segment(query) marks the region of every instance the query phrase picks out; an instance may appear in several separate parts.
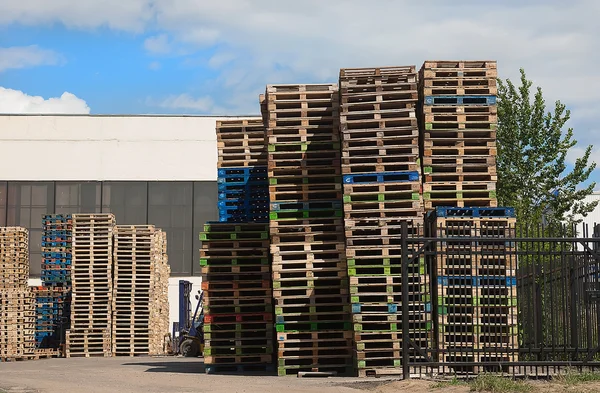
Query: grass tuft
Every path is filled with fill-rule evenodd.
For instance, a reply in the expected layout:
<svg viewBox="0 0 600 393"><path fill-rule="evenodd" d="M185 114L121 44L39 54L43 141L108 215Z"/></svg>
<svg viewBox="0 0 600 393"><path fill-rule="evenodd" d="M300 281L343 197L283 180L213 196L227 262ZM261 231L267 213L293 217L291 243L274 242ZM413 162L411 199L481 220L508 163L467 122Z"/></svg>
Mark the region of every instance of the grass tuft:
<svg viewBox="0 0 600 393"><path fill-rule="evenodd" d="M441 381L434 384L431 388L434 389L443 389L452 386L465 386L468 384L467 383L458 379L458 378L454 377L453 379L446 381Z"/></svg>
<svg viewBox="0 0 600 393"><path fill-rule="evenodd" d="M585 372L569 371L565 374L563 374L556 377L555 378L557 381L567 385L575 385L589 382L600 381L600 373L590 372Z"/></svg>
<svg viewBox="0 0 600 393"><path fill-rule="evenodd" d="M469 383L471 391L497 393L526 393L532 391L532 386L522 381L516 381L509 378L491 374L482 374Z"/></svg>

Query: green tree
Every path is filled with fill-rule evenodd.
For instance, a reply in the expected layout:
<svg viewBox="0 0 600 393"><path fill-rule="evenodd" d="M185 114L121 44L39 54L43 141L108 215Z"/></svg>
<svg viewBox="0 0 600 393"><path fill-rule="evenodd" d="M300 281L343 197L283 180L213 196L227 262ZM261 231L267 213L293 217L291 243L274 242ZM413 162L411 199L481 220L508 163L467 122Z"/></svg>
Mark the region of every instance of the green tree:
<svg viewBox="0 0 600 393"><path fill-rule="evenodd" d="M578 143L573 137L573 128L563 129L570 116L570 111L559 101L555 102L554 112L546 112L546 104L540 87L532 91L532 82L527 79L525 71L521 69L521 85L517 87L509 80L498 80L498 128L497 132L498 152L497 162L498 176L498 197L500 206L515 206L518 223L536 226L545 221L551 226L555 226L562 222L574 223L576 214L586 215L596 207L597 202L587 203L583 200L595 189L595 183L582 187L596 166L595 162L590 162L591 145L586 148L584 154L577 159L572 169L568 170L566 162L567 153Z"/></svg>

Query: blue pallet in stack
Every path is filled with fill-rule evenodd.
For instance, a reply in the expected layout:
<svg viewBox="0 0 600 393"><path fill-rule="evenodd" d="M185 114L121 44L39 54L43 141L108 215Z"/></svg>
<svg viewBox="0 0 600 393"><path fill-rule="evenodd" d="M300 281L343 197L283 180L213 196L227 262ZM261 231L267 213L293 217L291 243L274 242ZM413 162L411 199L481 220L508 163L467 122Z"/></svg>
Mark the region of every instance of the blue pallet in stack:
<svg viewBox="0 0 600 393"><path fill-rule="evenodd" d="M36 342L39 348L57 348L65 342L65 330L70 324L71 280L72 248L72 214L53 214L43 216L42 221L43 226L42 243L42 268L41 272L42 286L35 289L36 297L36 313L37 317L36 330Z"/></svg>
<svg viewBox="0 0 600 393"><path fill-rule="evenodd" d="M218 199L219 221L224 222L267 222L269 218L269 200L267 166L254 166L252 167L224 168L218 169Z"/></svg>

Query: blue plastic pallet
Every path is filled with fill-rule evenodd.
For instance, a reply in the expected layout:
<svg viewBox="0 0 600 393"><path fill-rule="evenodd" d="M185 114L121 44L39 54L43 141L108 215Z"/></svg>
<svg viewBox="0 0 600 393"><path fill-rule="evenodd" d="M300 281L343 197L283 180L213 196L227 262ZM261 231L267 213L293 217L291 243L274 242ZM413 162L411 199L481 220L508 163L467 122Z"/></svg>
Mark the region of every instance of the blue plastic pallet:
<svg viewBox="0 0 600 393"><path fill-rule="evenodd" d="M397 172L379 172L367 173L344 175L343 178L343 183L346 184L369 183L398 182L419 181L419 172L415 171L401 171Z"/></svg>
<svg viewBox="0 0 600 393"><path fill-rule="evenodd" d="M228 199L249 199L247 200L256 199L260 199L269 198L268 186L265 186L261 188L254 188L247 191L242 189L240 190L229 190L221 192L217 195L219 200Z"/></svg>
<svg viewBox="0 0 600 393"><path fill-rule="evenodd" d="M270 208L273 211L296 210L321 210L342 209L342 201L310 201L308 202L277 202L271 203Z"/></svg>
<svg viewBox="0 0 600 393"><path fill-rule="evenodd" d="M262 181L258 182L252 182L244 183L246 182L226 183L218 183L218 192L230 192L234 191L241 192L239 191L247 192L251 192L257 190L268 190L268 181Z"/></svg>
<svg viewBox="0 0 600 393"><path fill-rule="evenodd" d="M236 199L230 199L218 200L217 204L219 208L249 208L256 207L260 208L265 207L268 211L269 207L269 203L268 199L245 199L240 198Z"/></svg>
<svg viewBox="0 0 600 393"><path fill-rule="evenodd" d="M65 259L72 259L72 253L70 252L42 252L42 257L45 258Z"/></svg>
<svg viewBox="0 0 600 393"><path fill-rule="evenodd" d="M488 286L500 286L505 287L516 286L517 282L516 277L483 276L438 276L437 283L438 281L438 285L445 286L450 286L450 280L460 281L456 284L452 284L452 286L471 286L475 287Z"/></svg>
<svg viewBox="0 0 600 393"><path fill-rule="evenodd" d="M467 95L463 96L451 95L445 95L443 96L426 96L424 100L424 105L495 105L497 102L497 97L490 95Z"/></svg>
<svg viewBox="0 0 600 393"><path fill-rule="evenodd" d="M511 218L516 216L514 207L437 207L435 211L430 212L430 214L434 214L438 217L474 217L472 218L488 217Z"/></svg>
<svg viewBox="0 0 600 393"><path fill-rule="evenodd" d="M250 167L242 167L220 168L217 170L218 177L237 176L243 176L262 175L267 176L267 166L252 166Z"/></svg>
<svg viewBox="0 0 600 393"><path fill-rule="evenodd" d="M43 215L43 220L46 221L52 221L67 220L72 219L72 214L45 214L47 215Z"/></svg>

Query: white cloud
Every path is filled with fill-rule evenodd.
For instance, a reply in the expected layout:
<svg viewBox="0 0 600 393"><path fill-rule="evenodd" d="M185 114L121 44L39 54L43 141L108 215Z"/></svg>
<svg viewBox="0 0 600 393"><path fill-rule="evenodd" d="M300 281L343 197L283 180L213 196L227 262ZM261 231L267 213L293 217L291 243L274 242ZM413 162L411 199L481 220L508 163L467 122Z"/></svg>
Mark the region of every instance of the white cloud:
<svg viewBox="0 0 600 393"><path fill-rule="evenodd" d="M30 114L90 114L90 109L85 101L68 92L64 92L60 97L56 97L45 99L40 96L31 96L26 94L21 91L0 87L0 113L17 114L27 113Z"/></svg>
<svg viewBox="0 0 600 393"><path fill-rule="evenodd" d="M204 64L219 71L217 78L200 89L231 112L258 112L257 100L241 101L240 97L248 97L264 89L264 84L277 82L300 83L336 81L340 67L419 64L428 59L497 59L501 78L518 78L518 68L524 67L535 83L543 87L548 103L560 98L573 109L573 120L579 133L578 106L587 105L586 113L597 113L600 100L600 89L591 88L598 79L593 64L600 62L600 26L597 22L600 6L598 0L572 0L567 6L560 0L507 0L500 2L480 2L469 0L416 2L407 0L381 0L369 2L358 0L307 0L300 2L272 0L238 0L216 1L181 0L77 0L23 0L0 2L0 25L16 22L26 24L61 23L72 28L90 28L105 26L118 30L143 32L148 31L158 34L146 41L146 47L157 52L171 51L180 55L190 52L178 50L184 47L190 50L214 45L214 51Z"/></svg>
<svg viewBox="0 0 600 393"><path fill-rule="evenodd" d="M0 24L20 23L27 25L49 25L56 22L61 23L70 28L89 29L104 27L126 31L140 32L153 19L152 0L75 0L20 0L16 1L6 0L0 2Z"/></svg>
<svg viewBox="0 0 600 393"><path fill-rule="evenodd" d="M156 71L161 69L161 67L162 67L160 62L154 61L155 62L151 62L148 67L151 70Z"/></svg>
<svg viewBox="0 0 600 393"><path fill-rule="evenodd" d="M209 96L195 98L186 93L178 95L172 95L164 99L156 104L151 98L147 102L151 105L167 109L184 110L190 110L196 112L206 112L204 113L212 112L215 107L214 102Z"/></svg>
<svg viewBox="0 0 600 393"><path fill-rule="evenodd" d="M154 36L147 38L144 42L144 47L148 52L156 54L165 54L170 53L171 49L168 36L165 33L160 35Z"/></svg>
<svg viewBox="0 0 600 393"><path fill-rule="evenodd" d="M44 65L56 65L61 64L64 60L61 55L51 50L43 49L35 45L30 46L12 47L0 47L0 73L9 69L14 69L25 68Z"/></svg>

